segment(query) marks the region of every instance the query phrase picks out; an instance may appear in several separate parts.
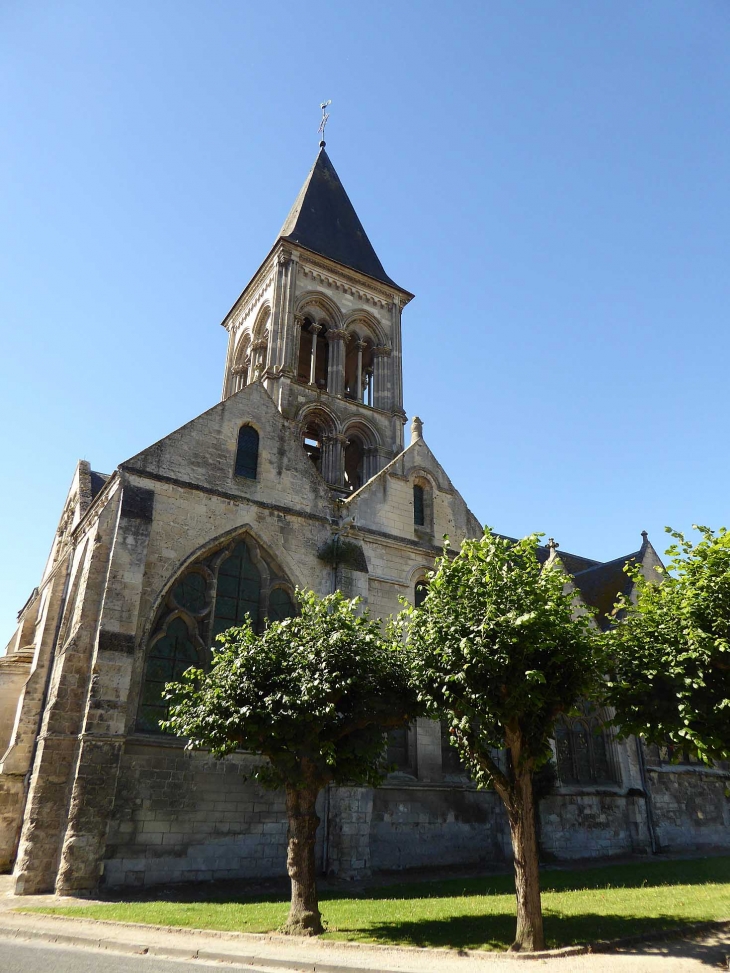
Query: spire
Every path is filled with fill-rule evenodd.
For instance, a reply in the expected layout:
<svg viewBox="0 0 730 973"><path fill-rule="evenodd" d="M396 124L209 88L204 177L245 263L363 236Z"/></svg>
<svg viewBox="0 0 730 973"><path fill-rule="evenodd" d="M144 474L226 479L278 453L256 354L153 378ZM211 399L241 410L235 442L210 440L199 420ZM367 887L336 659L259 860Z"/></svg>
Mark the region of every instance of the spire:
<svg viewBox="0 0 730 973"><path fill-rule="evenodd" d="M340 180L326 152L322 141L317 158L279 234L279 238L301 246L389 285L398 287L387 275L368 238Z"/></svg>

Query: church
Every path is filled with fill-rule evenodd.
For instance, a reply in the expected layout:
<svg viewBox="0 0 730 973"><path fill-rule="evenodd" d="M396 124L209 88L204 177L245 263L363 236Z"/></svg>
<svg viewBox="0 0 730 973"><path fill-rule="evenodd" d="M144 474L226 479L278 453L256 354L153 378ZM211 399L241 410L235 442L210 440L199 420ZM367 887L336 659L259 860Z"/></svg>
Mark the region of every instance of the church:
<svg viewBox="0 0 730 973"><path fill-rule="evenodd" d="M397 613L402 597L418 605L446 533L454 548L483 529L424 440L422 422L403 413L401 317L414 295L391 279L385 271L321 142L318 156L271 249L222 322L228 336L221 401L106 474L78 462L41 580L19 613L17 630L0 661L0 869L12 872L17 894L87 892L100 887L138 887L172 882L285 875L286 819L282 793L263 790L245 776L253 758L243 751L218 762L158 729L166 711L162 687L192 664L207 665L215 635L249 616L256 627L293 612L296 587L359 596L375 617ZM539 804L542 855L553 860L730 847L729 773L690 763L682 754L617 739L598 713L588 709L556 725L554 746L557 781ZM320 797L317 855L321 873L356 879L376 870L483 865L507 860L511 852L508 826L497 795L471 785L438 722L423 719L388 738L388 762L395 768L378 788L331 786ZM645 533L637 550L607 563L561 551L552 541L540 551L543 559L557 558L573 580L576 603L596 607L600 625L629 581L622 567L631 559L650 572L659 560Z"/></svg>

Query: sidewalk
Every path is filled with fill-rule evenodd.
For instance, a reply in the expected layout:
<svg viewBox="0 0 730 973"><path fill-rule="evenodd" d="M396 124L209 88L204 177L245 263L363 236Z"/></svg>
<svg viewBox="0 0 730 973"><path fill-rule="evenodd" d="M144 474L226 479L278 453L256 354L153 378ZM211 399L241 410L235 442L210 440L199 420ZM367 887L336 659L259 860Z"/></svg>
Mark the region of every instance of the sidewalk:
<svg viewBox="0 0 730 973"><path fill-rule="evenodd" d="M705 973L713 966L718 969L730 951L730 922L723 930L693 938L641 944L607 953L587 954L578 946L560 953L521 955L382 946L278 936L182 929L12 912L14 908L50 905L90 905L90 900L49 895L16 897L10 891L9 876L0 876L0 959L3 939L11 937L117 952L234 963L270 970L298 970L310 973L506 973L511 970L551 967L557 973L697 973Z"/></svg>

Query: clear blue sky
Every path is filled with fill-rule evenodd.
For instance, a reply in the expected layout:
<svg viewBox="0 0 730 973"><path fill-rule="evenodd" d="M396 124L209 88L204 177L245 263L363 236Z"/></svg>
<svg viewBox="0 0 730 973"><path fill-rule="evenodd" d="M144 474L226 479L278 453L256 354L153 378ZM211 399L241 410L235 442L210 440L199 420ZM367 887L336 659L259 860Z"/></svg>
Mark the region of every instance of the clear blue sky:
<svg viewBox="0 0 730 973"><path fill-rule="evenodd" d="M726 0L614 0L598 4L547 0L459 2L278 3L5 0L0 5L0 226L0 321L2 325L2 462L0 635L10 636L16 612L38 581L78 457L103 473L212 405L219 399L226 342L220 321L268 250L315 156L320 100L333 99L327 149L389 275L418 295L404 315L406 409L423 417L427 440L478 517L506 534L543 530L571 551L606 560L638 548L642 528L664 550L663 526L728 522L728 233L730 226L730 3Z"/></svg>

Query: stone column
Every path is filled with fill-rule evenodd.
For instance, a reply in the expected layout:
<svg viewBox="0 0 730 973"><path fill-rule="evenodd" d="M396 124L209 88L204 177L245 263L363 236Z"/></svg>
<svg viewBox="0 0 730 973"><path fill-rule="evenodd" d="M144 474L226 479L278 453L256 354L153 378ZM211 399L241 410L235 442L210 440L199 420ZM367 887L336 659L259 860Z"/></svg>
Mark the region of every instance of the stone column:
<svg viewBox="0 0 730 973"><path fill-rule="evenodd" d="M340 486L344 485L344 451L348 441L345 437L339 435L323 436L322 447L322 460L321 469L322 475L326 481L334 485Z"/></svg>
<svg viewBox="0 0 730 973"><path fill-rule="evenodd" d="M252 381L258 381L263 377L266 361L265 362L266 351L268 344L266 338L261 338L252 343L252 355L251 353L253 374L252 375Z"/></svg>
<svg viewBox="0 0 730 973"><path fill-rule="evenodd" d="M341 396L344 392L345 358L345 343L347 339L347 332L343 330L333 329L326 332L326 337L329 343L328 390L331 394Z"/></svg>
<svg viewBox="0 0 730 973"><path fill-rule="evenodd" d="M312 336L312 344L310 366L310 385L316 386L317 343L317 338L319 333L322 329L322 325L312 324L309 329Z"/></svg>
<svg viewBox="0 0 730 973"><path fill-rule="evenodd" d="M288 315L289 296L291 288L291 273L292 267L291 252L283 248L278 254L277 259L272 298L271 316L268 323L269 331L269 339L266 360L262 361L262 372L279 368L283 363L286 326Z"/></svg>
<svg viewBox="0 0 730 973"><path fill-rule="evenodd" d="M388 373L392 349L385 347L376 347L372 349L373 359L373 392L372 403L374 407L386 411L391 408L391 393Z"/></svg>
<svg viewBox="0 0 730 973"><path fill-rule="evenodd" d="M365 394L364 396L365 404L372 407L373 403L373 391L372 386L374 370L372 366L365 369Z"/></svg>
<svg viewBox="0 0 730 973"><path fill-rule="evenodd" d="M355 346L358 352L357 361L356 394L356 401L361 402L363 401L363 351L367 344L362 340L358 340Z"/></svg>
<svg viewBox="0 0 730 973"><path fill-rule="evenodd" d="M371 478L376 475L379 470L378 459L378 452L377 447L368 446L364 448L363 468L363 482L367 482Z"/></svg>
<svg viewBox="0 0 730 973"><path fill-rule="evenodd" d="M298 363L303 317L297 314L293 318L293 325L287 339L287 343L285 363L285 368L290 369L290 373L296 376L298 375Z"/></svg>

